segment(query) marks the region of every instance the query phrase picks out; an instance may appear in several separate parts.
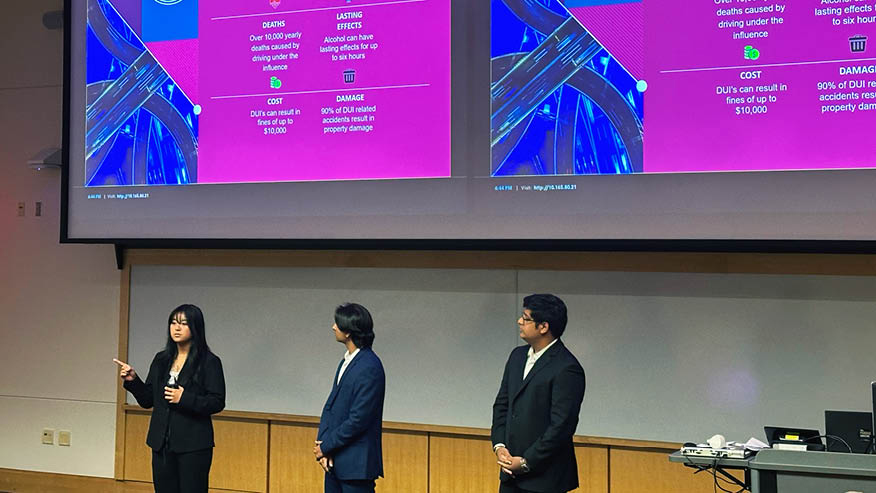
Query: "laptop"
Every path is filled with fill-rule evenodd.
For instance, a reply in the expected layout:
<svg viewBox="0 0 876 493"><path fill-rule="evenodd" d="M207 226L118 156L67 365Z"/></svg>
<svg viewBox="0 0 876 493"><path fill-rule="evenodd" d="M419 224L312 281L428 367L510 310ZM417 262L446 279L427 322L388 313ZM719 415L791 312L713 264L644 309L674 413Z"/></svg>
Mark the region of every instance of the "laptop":
<svg viewBox="0 0 876 493"><path fill-rule="evenodd" d="M836 452L849 452L850 447L852 453L869 453L872 436L872 412L825 410L825 420L827 451ZM832 436L839 437L847 443L849 447L840 441L830 437Z"/></svg>

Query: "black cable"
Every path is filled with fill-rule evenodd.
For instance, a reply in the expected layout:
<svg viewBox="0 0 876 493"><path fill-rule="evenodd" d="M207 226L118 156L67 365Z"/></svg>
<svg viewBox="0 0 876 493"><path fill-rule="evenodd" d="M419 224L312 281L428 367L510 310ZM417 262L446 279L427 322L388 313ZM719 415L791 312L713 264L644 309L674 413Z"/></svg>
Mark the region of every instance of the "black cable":
<svg viewBox="0 0 876 493"><path fill-rule="evenodd" d="M717 465L721 458L713 458L712 465L710 466L705 466L694 463L687 455L685 457L688 466L697 469L697 470L694 474L705 471L707 472L711 470L713 478L713 489L714 493L719 489L727 493L741 493L749 489L743 486L738 490L736 491L726 489L719 484L719 480L734 486L738 484L723 477L717 475Z"/></svg>
<svg viewBox="0 0 876 493"><path fill-rule="evenodd" d="M696 474L700 472L707 471L710 469L708 466L704 466L694 463L689 456L686 455L684 456L687 462L686 465L693 468L697 469L698 470L693 473Z"/></svg>
<svg viewBox="0 0 876 493"><path fill-rule="evenodd" d="M741 493L747 489L743 486L738 490L732 490L726 489L718 483L719 479L728 483L729 484L736 484L722 477L717 476L717 466L720 459L716 457L713 463L712 468L712 472L714 484L713 491L717 493L717 489L719 489L723 492L728 493Z"/></svg>
<svg viewBox="0 0 876 493"><path fill-rule="evenodd" d="M848 443L842 438L838 436L834 435L820 435L818 436L814 436L806 438L807 439L803 440L807 442L813 439L817 439L826 438L832 439L835 441L839 441L847 447L849 453L853 453L852 449ZM829 449L829 445L825 448Z"/></svg>
<svg viewBox="0 0 876 493"><path fill-rule="evenodd" d="M736 482L730 480L724 477L720 476L718 476L718 480L733 486L740 486L740 484ZM743 487L742 486L742 490L739 491L742 491L746 490L749 488Z"/></svg>
<svg viewBox="0 0 876 493"><path fill-rule="evenodd" d="M719 488L724 492L729 493L741 493L748 490L744 485L737 491L728 490L719 485L718 480L736 486L736 483L725 478L717 475L717 465L721 458L715 457L712 461L712 465L703 465L697 464L692 461L690 456L684 455L686 461L685 465L696 469L695 474L705 471L708 473L711 469L714 484L713 489L714 493L716 493Z"/></svg>
<svg viewBox="0 0 876 493"><path fill-rule="evenodd" d="M713 462L712 466L713 484L713 493L717 493L718 484L717 477L717 457Z"/></svg>
<svg viewBox="0 0 876 493"><path fill-rule="evenodd" d="M693 468L698 469L693 473L696 474L704 471L708 472L711 468L714 483L713 492L717 493L717 482L715 468L718 459L714 457L712 466L707 466L694 463L689 456L685 455L686 465Z"/></svg>

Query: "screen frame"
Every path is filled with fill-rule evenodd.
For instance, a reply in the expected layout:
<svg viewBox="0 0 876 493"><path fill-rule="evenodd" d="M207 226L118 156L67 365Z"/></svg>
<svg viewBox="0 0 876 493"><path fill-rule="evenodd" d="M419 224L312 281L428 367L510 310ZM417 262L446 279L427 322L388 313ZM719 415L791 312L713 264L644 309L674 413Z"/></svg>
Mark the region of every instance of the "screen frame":
<svg viewBox="0 0 876 493"><path fill-rule="evenodd" d="M819 240L731 239L663 239L659 238L637 239L568 239L546 238L511 239L416 239L360 238L338 239L232 238L70 238L68 228L71 139L72 43L72 0L64 0L62 138L61 200L60 207L60 244L115 244L117 260L121 261L125 249L225 249L336 250L434 250L513 251L648 252L783 253L862 254L876 254L876 240Z"/></svg>

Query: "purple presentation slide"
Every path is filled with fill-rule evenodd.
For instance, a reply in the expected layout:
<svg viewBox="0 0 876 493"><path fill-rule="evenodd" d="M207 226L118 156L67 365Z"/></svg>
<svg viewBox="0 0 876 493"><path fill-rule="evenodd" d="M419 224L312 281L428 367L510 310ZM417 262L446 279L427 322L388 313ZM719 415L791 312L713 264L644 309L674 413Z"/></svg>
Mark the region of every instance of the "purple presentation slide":
<svg viewBox="0 0 876 493"><path fill-rule="evenodd" d="M876 168L876 147L869 143L876 121L876 2L866 0L492 0L492 176L664 173Z"/></svg>
<svg viewBox="0 0 876 493"><path fill-rule="evenodd" d="M672 0L644 1L645 108L644 172L694 172L808 169L857 168L876 167L876 147L872 146L876 107L876 38L876 14L873 2L854 0Z"/></svg>
<svg viewBox="0 0 876 493"><path fill-rule="evenodd" d="M450 0L88 0L86 186L138 184L168 184L425 178L450 176Z"/></svg>

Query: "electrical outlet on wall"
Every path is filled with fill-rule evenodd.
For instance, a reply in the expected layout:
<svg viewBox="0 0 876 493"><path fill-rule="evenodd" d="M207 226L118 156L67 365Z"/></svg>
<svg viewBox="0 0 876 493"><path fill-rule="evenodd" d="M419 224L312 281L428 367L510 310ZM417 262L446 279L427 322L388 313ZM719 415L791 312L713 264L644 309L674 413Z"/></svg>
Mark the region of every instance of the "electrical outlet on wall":
<svg viewBox="0 0 876 493"><path fill-rule="evenodd" d="M58 435L58 446L71 446L71 437L72 433L68 430L59 430Z"/></svg>
<svg viewBox="0 0 876 493"><path fill-rule="evenodd" d="M42 436L41 438L42 444L50 445L54 445L54 429L44 428L42 432Z"/></svg>
<svg viewBox="0 0 876 493"><path fill-rule="evenodd" d="M25 202L18 202L17 205L17 216L21 217L25 216Z"/></svg>

